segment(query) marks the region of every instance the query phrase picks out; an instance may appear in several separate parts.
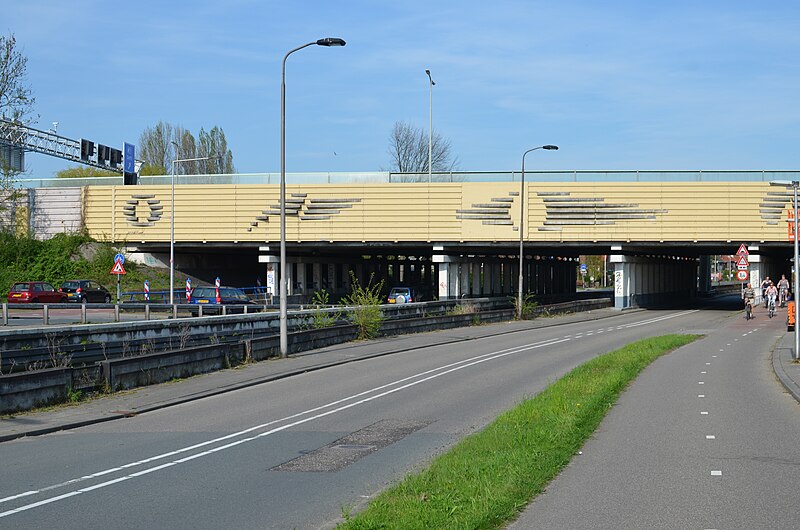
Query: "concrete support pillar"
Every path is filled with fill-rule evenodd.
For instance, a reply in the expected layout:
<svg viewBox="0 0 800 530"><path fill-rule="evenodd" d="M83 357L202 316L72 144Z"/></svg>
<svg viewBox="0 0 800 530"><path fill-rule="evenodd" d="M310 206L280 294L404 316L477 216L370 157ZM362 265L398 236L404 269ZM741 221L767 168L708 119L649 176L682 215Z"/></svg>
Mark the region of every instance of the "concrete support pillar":
<svg viewBox="0 0 800 530"><path fill-rule="evenodd" d="M459 294L459 287L458 264L451 256L439 254L432 256L432 260L438 267L438 296L439 300L445 300L457 298Z"/></svg>
<svg viewBox="0 0 800 530"><path fill-rule="evenodd" d="M470 286L469 279L469 263L460 262L458 267L459 271L458 273L459 281L459 290L458 294L459 298L460 298L469 293Z"/></svg>
<svg viewBox="0 0 800 530"><path fill-rule="evenodd" d="M699 291L702 293L707 293L711 291L711 256L701 256L699 263Z"/></svg>
<svg viewBox="0 0 800 530"><path fill-rule="evenodd" d="M309 293L321 290L323 287L323 267L321 263L314 263L312 271L312 280L309 286Z"/></svg>
<svg viewBox="0 0 800 530"><path fill-rule="evenodd" d="M503 263L502 279L503 277L502 286L502 295L509 295L513 293L512 271L513 267L509 261Z"/></svg>
<svg viewBox="0 0 800 530"><path fill-rule="evenodd" d="M503 268L501 263L492 263L491 267L492 275L491 281L492 289L492 296L500 296L503 294L502 285L503 278L502 273L502 268Z"/></svg>
<svg viewBox="0 0 800 530"><path fill-rule="evenodd" d="M471 288L471 296L481 296L483 291L482 286L481 270L482 268L480 263L475 262L470 264L471 273L472 277Z"/></svg>
<svg viewBox="0 0 800 530"><path fill-rule="evenodd" d="M307 288L308 282L311 279L306 278L306 270L305 263L301 262L297 262L297 276L294 280L294 284L293 295L296 290L296 294L304 294Z"/></svg>

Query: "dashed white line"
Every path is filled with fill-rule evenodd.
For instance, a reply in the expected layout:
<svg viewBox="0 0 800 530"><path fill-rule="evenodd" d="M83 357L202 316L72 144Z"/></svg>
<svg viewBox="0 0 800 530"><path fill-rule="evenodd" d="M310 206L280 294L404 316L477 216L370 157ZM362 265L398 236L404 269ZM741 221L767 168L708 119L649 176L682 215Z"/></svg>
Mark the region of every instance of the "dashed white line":
<svg viewBox="0 0 800 530"><path fill-rule="evenodd" d="M706 397L705 394L698 394L698 398L704 398Z"/></svg>
<svg viewBox="0 0 800 530"><path fill-rule="evenodd" d="M704 375L707 374L707 373L708 372L704 371L699 372Z"/></svg>
<svg viewBox="0 0 800 530"><path fill-rule="evenodd" d="M700 414L703 415L707 415L710 413L707 411L701 411Z"/></svg>
<svg viewBox="0 0 800 530"><path fill-rule="evenodd" d="M720 470L712 470L711 472L711 476L722 476L722 471Z"/></svg>
<svg viewBox="0 0 800 530"><path fill-rule="evenodd" d="M699 381L698 384L703 385L704 383L704 381Z"/></svg>
<svg viewBox="0 0 800 530"><path fill-rule="evenodd" d="M711 440L715 439L715 435L706 435L706 439Z"/></svg>

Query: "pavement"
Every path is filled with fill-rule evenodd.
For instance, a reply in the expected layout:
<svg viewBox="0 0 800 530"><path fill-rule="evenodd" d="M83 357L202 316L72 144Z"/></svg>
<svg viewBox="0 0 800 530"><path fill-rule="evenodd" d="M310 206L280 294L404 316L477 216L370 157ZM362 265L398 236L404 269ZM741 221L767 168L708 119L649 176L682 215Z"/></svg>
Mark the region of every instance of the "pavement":
<svg viewBox="0 0 800 530"><path fill-rule="evenodd" d="M62 405L12 415L0 416L0 442L28 436L35 436L132 416L308 372L342 364L415 349L470 340L477 338L600 319L618 315L619 311L611 308L524 321L512 321L500 324L451 329L434 332L380 338L376 340L347 343L293 355L285 359L276 358L179 380L93 398L79 403ZM800 402L800 363L793 360L794 332L785 334L776 344L772 352L773 370L783 386Z"/></svg>
<svg viewBox="0 0 800 530"><path fill-rule="evenodd" d="M789 393L800 403L800 362L793 360L794 343L795 337L793 332L787 332L776 344L772 352L772 357L773 369L777 377Z"/></svg>
<svg viewBox="0 0 800 530"><path fill-rule="evenodd" d="M92 398L78 403L61 405L12 415L0 416L0 442L28 436L35 436L123 418L300 374L346 363L442 344L449 344L484 337L600 319L620 315L619 311L612 308L602 309L523 321L510 321L505 323L452 329L426 333L386 337L374 340L347 343L296 354L284 359L272 359L188 378ZM798 365L797 380L800 381L800 365Z"/></svg>

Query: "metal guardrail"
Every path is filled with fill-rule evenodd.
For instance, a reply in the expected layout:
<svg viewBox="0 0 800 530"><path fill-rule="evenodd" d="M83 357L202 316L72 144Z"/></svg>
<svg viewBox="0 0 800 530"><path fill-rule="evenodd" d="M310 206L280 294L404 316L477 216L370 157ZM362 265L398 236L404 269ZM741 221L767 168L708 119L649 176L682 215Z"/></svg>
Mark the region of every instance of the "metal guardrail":
<svg viewBox="0 0 800 530"><path fill-rule="evenodd" d="M556 170L550 171L526 171L526 179L530 182L751 182L768 182L774 180L800 180L800 170L754 170L750 171L730 170ZM342 172L290 173L285 176L288 183L304 185L313 184L421 183L429 183L428 174L377 171L373 172ZM280 184L280 173L252 173L246 174L194 175L176 175L175 184L206 184L227 185L250 184ZM465 171L432 173L430 183L481 182L518 182L521 178L521 171ZM48 178L44 179L19 179L18 184L24 188L102 185L106 186L123 185L122 176L73 179ZM141 176L139 182L143 185L171 185L172 175L159 176Z"/></svg>

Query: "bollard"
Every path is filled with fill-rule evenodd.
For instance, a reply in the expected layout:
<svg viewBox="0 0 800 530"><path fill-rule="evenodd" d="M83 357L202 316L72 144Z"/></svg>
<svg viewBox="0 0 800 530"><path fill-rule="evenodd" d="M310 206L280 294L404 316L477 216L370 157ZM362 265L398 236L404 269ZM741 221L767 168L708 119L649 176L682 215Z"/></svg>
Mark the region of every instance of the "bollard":
<svg viewBox="0 0 800 530"><path fill-rule="evenodd" d="M8 313L8 304L3 302L2 307L2 325L8 325L8 318L9 320Z"/></svg>
<svg viewBox="0 0 800 530"><path fill-rule="evenodd" d="M145 304L145 320L150 320L150 307L149 303L147 304Z"/></svg>
<svg viewBox="0 0 800 530"><path fill-rule="evenodd" d="M115 322L119 322L120 320L120 311L119 304L117 303L114 308L114 316Z"/></svg>
<svg viewBox="0 0 800 530"><path fill-rule="evenodd" d="M202 317L203 315L203 305L201 304L197 304L198 306L198 317Z"/></svg>
<svg viewBox="0 0 800 530"><path fill-rule="evenodd" d="M222 305L222 308L221 315L223 315L223 316L227 315L227 307L224 305Z"/></svg>
<svg viewBox="0 0 800 530"><path fill-rule="evenodd" d="M177 306L178 305L174 304L172 306L172 317L173 319L177 319Z"/></svg>
<svg viewBox="0 0 800 530"><path fill-rule="evenodd" d="M49 308L47 304L44 304L42 310L43 308L43 325L48 325L49 323Z"/></svg>
<svg viewBox="0 0 800 530"><path fill-rule="evenodd" d="M86 304L82 302L81 307L81 321L82 325L87 323L87 317Z"/></svg>
<svg viewBox="0 0 800 530"><path fill-rule="evenodd" d="M246 314L248 313L248 306L246 305L242 306L244 307L243 313Z"/></svg>

